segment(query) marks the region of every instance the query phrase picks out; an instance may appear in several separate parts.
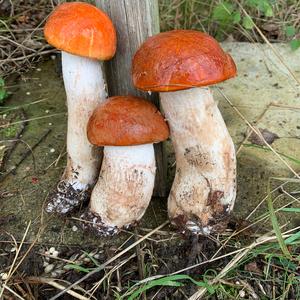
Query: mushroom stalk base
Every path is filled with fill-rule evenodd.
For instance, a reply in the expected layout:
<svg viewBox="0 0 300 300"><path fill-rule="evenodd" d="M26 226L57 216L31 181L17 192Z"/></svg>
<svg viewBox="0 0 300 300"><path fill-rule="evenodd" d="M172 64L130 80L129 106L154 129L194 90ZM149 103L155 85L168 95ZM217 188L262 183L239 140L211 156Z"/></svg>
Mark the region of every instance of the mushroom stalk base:
<svg viewBox="0 0 300 300"><path fill-rule="evenodd" d="M54 212L62 214L68 213L81 204L85 200L89 199L90 190L95 183L100 166L101 150L97 147L90 144L87 138L86 129L89 118L96 107L99 104L106 98L106 94L101 66L99 61L62 52L62 66L64 83L67 97L68 115L67 144L67 166L61 180L56 189L49 197L46 209L47 212Z"/></svg>
<svg viewBox="0 0 300 300"><path fill-rule="evenodd" d="M233 207L236 194L236 162L234 145L218 108L209 89L205 88L195 88L182 91L160 93L161 104L170 127L171 135L176 157L176 172L175 177L168 200L168 209L170 220L184 231L189 230L193 233L206 235L214 231L221 231L226 223L228 215Z"/></svg>
<svg viewBox="0 0 300 300"><path fill-rule="evenodd" d="M112 235L116 233L123 227L127 228L136 223L142 218L151 199L154 185L155 173L156 168L155 163L154 149L152 144L145 145L116 147L110 146L104 148L104 153L102 165L98 181L93 190L89 210L80 217L88 222L82 222L84 229L91 230L99 235Z"/></svg>

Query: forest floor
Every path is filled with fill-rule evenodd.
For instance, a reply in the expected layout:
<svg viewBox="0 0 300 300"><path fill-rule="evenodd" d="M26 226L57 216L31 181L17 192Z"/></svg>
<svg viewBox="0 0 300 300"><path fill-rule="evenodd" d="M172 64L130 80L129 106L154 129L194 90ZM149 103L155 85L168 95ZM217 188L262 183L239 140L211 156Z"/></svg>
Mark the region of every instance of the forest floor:
<svg viewBox="0 0 300 300"><path fill-rule="evenodd" d="M299 187L300 155L300 117L299 92L300 69L299 52L292 52L289 45L280 43L270 45L235 41L222 43L222 47L232 55L238 67L239 76L213 88L214 95L236 146L238 162L238 193L234 211L225 233L206 237L181 236L168 222L166 199L160 198L153 199L139 226L130 232L124 231L115 238L99 238L81 231L77 214L63 219L43 213L43 205L48 194L56 184L65 166L66 154L65 144L66 118L65 94L61 75L59 54L43 42L39 25L52 8L51 1L39 1L40 5L44 5L44 12L39 14L41 7L35 6L32 10L30 1L19 2L23 5L4 8L0 4L0 10L13 14L14 20L10 25L18 24L6 37L10 39L12 33L15 37L15 42L24 46L10 49L10 53L17 52L1 62L8 96L0 108L0 278L0 299L49 299L60 291L86 276L84 281L74 286L59 299L197 299L201 296L207 299L300 299L300 271L299 267L300 249ZM171 142L165 144L168 160L168 187L174 177L175 163ZM17 31L28 23L28 30L32 35L23 32L23 37ZM36 48L23 42L30 39ZM26 56L28 60L20 60L21 55Z"/></svg>

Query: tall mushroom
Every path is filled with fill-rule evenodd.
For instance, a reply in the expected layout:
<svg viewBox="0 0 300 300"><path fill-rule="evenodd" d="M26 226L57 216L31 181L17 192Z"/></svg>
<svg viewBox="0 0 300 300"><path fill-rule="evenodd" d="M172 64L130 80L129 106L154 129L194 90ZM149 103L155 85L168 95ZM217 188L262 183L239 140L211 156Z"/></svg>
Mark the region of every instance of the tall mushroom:
<svg viewBox="0 0 300 300"><path fill-rule="evenodd" d="M140 90L160 92L161 104L170 127L172 141L174 146L176 158L176 173L168 201L169 216L173 222L184 230L189 229L192 233L208 234L212 231L220 230L234 204L236 193L236 162L234 145L221 115L214 100L211 92L206 86L221 82L236 75L236 67L230 55L225 53L215 39L204 33L191 30L176 30L156 35L148 39L134 55L132 73L134 85Z"/></svg>
<svg viewBox="0 0 300 300"><path fill-rule="evenodd" d="M113 24L107 15L97 8L89 4L80 2L60 4L49 17L44 28L44 34L47 42L62 51L62 72L67 96L68 116L67 145L67 166L60 182L54 192L49 195L46 211L64 214L68 213L88 198L91 188L95 183L100 165L100 151L90 144L86 136L86 128L88 120L94 108L106 98L106 92L100 62L112 58L116 50L116 33Z"/></svg>
<svg viewBox="0 0 300 300"><path fill-rule="evenodd" d="M120 228L135 224L144 214L152 195L156 170L153 144L167 139L169 135L169 129L158 109L150 102L137 97L127 96L118 96L110 98L96 108L88 123L87 137L91 143L98 146L105 146L103 160L99 178L92 192L89 210L80 217L87 221L82 223L85 229L90 229L100 235L111 235L117 233Z"/></svg>

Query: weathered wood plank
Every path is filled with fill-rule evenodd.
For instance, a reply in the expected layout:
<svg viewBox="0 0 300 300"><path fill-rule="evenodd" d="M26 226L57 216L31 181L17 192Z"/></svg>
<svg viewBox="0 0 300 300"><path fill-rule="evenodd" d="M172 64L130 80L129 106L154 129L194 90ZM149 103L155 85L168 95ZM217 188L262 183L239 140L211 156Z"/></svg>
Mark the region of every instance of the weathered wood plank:
<svg viewBox="0 0 300 300"><path fill-rule="evenodd" d="M133 87L131 76L131 64L132 58L135 52L145 39L159 32L159 25L158 0L95 0L96 5L108 14L116 27L118 41L117 52L114 58L105 64L105 70L108 87L109 96L120 95L125 95L129 94L143 97L148 99L159 107L159 98L157 93L148 94L137 90ZM157 168L156 180L154 194L156 196L166 196L166 165L164 157L163 144L155 145Z"/></svg>

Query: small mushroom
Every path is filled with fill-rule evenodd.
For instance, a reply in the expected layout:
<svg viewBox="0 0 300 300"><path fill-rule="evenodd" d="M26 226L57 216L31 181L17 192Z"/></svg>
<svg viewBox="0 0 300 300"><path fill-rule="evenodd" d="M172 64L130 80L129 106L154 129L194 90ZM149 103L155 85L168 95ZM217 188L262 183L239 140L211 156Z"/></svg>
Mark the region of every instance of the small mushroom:
<svg viewBox="0 0 300 300"><path fill-rule="evenodd" d="M153 104L140 98L129 96L116 96L108 99L97 107L89 120L87 132L88 138L91 143L98 146L104 146L104 155L99 178L92 192L89 210L80 217L84 220L82 224L84 229L90 229L100 235L112 235L116 233L123 227L133 225L143 217L152 195L156 168L153 144L167 139L169 135L169 128L159 111Z"/></svg>
<svg viewBox="0 0 300 300"><path fill-rule="evenodd" d="M94 108L106 98L106 93L100 61L111 59L116 52L116 33L113 24L107 15L96 7L86 3L78 2L60 4L49 17L44 28L44 34L47 42L62 51L62 68L64 83L67 95L68 117L67 144L67 166L56 190L50 194L46 208L46 212L54 212L65 214L71 211L89 197L91 187L95 184L100 164L100 151L88 142L86 135L86 128L88 120Z"/></svg>
<svg viewBox="0 0 300 300"><path fill-rule="evenodd" d="M210 91L207 86L226 80L236 75L236 66L230 55L224 52L216 40L204 33L191 30L176 30L156 35L145 41L134 56L132 72L134 86L141 90L160 92L162 108L169 124L176 157L176 173L168 201L169 216L173 222L184 230L189 229L192 233L208 234L212 231L220 231L233 207L236 195L236 161L234 145L221 115Z"/></svg>

